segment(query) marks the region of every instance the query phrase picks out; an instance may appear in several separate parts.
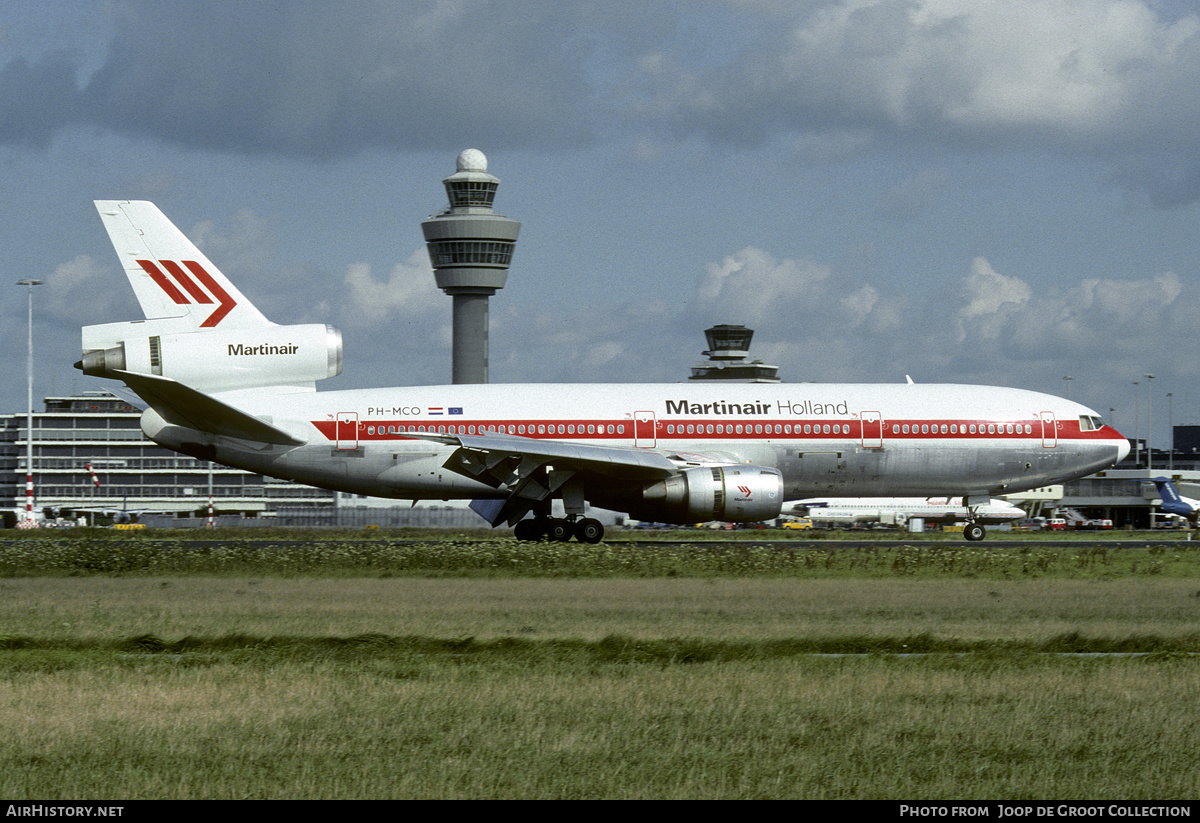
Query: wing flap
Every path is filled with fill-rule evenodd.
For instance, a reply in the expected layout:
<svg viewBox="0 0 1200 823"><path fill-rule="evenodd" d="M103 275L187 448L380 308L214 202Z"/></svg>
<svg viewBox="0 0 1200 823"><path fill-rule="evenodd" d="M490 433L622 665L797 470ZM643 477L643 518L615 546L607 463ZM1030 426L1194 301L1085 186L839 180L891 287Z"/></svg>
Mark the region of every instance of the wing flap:
<svg viewBox="0 0 1200 823"><path fill-rule="evenodd" d="M657 452L616 447L543 440L497 433L478 435L437 435L425 438L452 445L460 445L447 462L446 467L477 479L483 476L496 476L498 486L504 483L502 467L512 464L517 477L526 475L537 468L552 465L557 469L575 469L611 476L618 474L634 475L647 478L657 478L673 473L677 464Z"/></svg>
<svg viewBox="0 0 1200 823"><path fill-rule="evenodd" d="M497 433L470 435L431 433L405 433L409 436L458 447L443 464L445 468L503 491L506 496L501 500L479 501L471 507L493 525L506 521L511 525L569 483L578 482L580 477L624 480L633 486L646 484L673 474L677 468L677 463L657 452L618 447L543 440Z"/></svg>

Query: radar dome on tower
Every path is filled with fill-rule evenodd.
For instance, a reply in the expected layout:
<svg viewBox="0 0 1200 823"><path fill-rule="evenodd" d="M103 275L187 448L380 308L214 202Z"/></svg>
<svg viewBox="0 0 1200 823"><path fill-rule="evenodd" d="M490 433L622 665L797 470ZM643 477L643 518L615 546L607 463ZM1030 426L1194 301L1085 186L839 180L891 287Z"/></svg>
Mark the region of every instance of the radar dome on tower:
<svg viewBox="0 0 1200 823"><path fill-rule="evenodd" d="M487 172L487 159L484 153L480 150L471 148L463 151L458 156L456 164L457 171L462 172L466 171L483 172Z"/></svg>

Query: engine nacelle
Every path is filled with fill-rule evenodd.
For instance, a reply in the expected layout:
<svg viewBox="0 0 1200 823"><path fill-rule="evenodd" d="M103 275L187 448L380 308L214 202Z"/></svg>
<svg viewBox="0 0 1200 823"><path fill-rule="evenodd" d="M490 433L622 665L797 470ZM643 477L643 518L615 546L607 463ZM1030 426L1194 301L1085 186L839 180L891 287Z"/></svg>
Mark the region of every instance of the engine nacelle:
<svg viewBox="0 0 1200 823"><path fill-rule="evenodd" d="M646 487L643 491L643 500L653 508L655 518L667 522L683 523L705 521L753 522L775 518L780 514L783 502L783 481L781 473L775 469L746 465L728 465L689 469Z"/></svg>
<svg viewBox="0 0 1200 823"><path fill-rule="evenodd" d="M155 334L155 320L142 323L112 324L84 328L84 357L77 366L86 374L120 379L119 370L168 377L201 391L221 391L275 385L303 385L340 374L342 367L342 338L339 330L323 324L251 327L225 330L209 329Z"/></svg>

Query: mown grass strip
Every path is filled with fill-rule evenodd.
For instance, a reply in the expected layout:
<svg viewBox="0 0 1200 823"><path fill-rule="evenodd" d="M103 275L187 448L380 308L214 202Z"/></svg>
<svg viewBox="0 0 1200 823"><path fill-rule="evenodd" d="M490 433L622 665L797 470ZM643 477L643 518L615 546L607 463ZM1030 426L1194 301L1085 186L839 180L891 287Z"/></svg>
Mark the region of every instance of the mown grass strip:
<svg viewBox="0 0 1200 823"><path fill-rule="evenodd" d="M622 541L592 545L573 543L523 543L504 536L479 537L454 533L406 538L264 538L258 533L199 537L174 533L155 538L94 530L79 530L5 541L0 552L0 577L184 575L358 576L561 577L693 577L758 576L890 578L986 578L990 579L1160 577L1188 578L1200 576L1200 541L1157 543L1138 548L1119 548L1101 542L1058 545L975 544L931 542L842 547L803 543L764 544L708 542L659 544L649 548Z"/></svg>
<svg viewBox="0 0 1200 823"><path fill-rule="evenodd" d="M149 634L112 640L87 641L13 636L0 638L0 673L14 665L23 669L19 652L79 654L88 662L104 656L193 656L302 660L355 660L373 658L422 656L431 659L482 662L533 662L685 664L775 660L818 654L868 654L891 655L946 654L1016 655L1027 654L1200 654L1200 634L1171 637L1141 635L1122 638L1090 637L1071 632L1043 641L966 641L924 634L900 637L856 636L735 641L682 638L644 639L613 635L598 640L503 638L486 640L369 634L350 637L260 637L238 634L219 637L188 637L168 641Z"/></svg>

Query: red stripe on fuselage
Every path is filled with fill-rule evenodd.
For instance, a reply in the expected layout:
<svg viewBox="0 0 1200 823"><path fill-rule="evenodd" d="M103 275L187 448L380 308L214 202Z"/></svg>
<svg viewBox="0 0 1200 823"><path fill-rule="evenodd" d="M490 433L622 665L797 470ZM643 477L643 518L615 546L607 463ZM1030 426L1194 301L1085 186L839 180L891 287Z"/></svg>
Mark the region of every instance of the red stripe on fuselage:
<svg viewBox="0 0 1200 823"><path fill-rule="evenodd" d="M595 419L575 420L462 420L450 422L441 417L437 420L403 421L358 421L358 440L387 440L406 439L406 433L481 434L498 432L537 439L626 440L634 437L633 419L603 421ZM734 422L695 419L690 421L656 421L654 436L659 441L684 441L700 439L743 440L860 440L862 436L861 420L810 421L806 423L776 421ZM911 420L885 422L882 441L970 441L1002 439L1043 441L1041 420L1011 421ZM1078 421L1057 421L1056 440L1107 440L1119 435L1107 428L1081 432ZM311 421L329 440L336 440L335 421ZM987 432L988 424L1004 430ZM923 425L929 428L925 433L920 430ZM595 429L587 432L589 424ZM958 430L949 432L952 425Z"/></svg>

